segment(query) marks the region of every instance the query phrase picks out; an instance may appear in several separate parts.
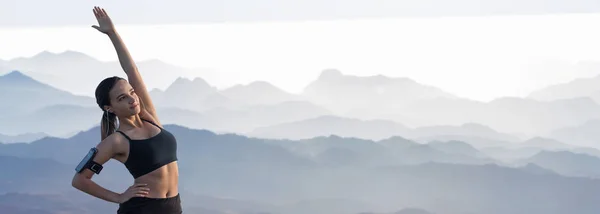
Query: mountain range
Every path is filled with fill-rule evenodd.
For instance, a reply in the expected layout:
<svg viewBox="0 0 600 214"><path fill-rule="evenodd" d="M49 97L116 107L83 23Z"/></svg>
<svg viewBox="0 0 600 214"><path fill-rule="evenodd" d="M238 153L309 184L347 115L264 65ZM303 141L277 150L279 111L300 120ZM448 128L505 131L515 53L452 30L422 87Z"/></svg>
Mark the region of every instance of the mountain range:
<svg viewBox="0 0 600 214"><path fill-rule="evenodd" d="M29 142L37 140L47 136L47 134L43 133L26 133L28 134L12 135L4 135L0 134L0 143L10 143L25 142Z"/></svg>
<svg viewBox="0 0 600 214"><path fill-rule="evenodd" d="M584 78L578 78L567 82L546 87L535 91L529 94L528 97L532 99L546 101L577 98L582 97L589 97L593 99L597 102L600 102L600 85L598 84L600 81L600 75L592 77ZM596 70L598 67L596 64Z"/></svg>
<svg viewBox="0 0 600 214"><path fill-rule="evenodd" d="M30 113L46 106L59 105L70 105L89 106L94 104L95 102L92 98L84 96L78 96L66 91L57 89L53 87L35 80L19 71L13 71L0 77L0 98L11 103L8 105L0 105L0 111L3 112L2 116L13 115L21 115Z"/></svg>
<svg viewBox="0 0 600 214"><path fill-rule="evenodd" d="M18 135L37 132L43 132L53 136L64 136L71 133L87 129L99 124L102 114L93 97L81 96L57 89L36 80L19 71L13 71L0 77L0 99L13 100L13 105L4 105L0 107L0 133L7 135ZM329 111L306 101L265 102L261 104L249 105L245 108L241 105L225 106L216 105L203 111L190 110L180 105L172 106L167 103L175 103L177 94L182 94L177 89L169 90L178 87L177 83L184 85L184 79L176 82L166 91L168 99L162 101L160 95L153 94L157 97L156 102L162 119L168 123L179 124L195 128L209 128L217 131L230 132L244 132L249 131L256 127L271 125L330 114ZM236 89L227 93L234 96ZM215 96L221 96L216 91Z"/></svg>
<svg viewBox="0 0 600 214"><path fill-rule="evenodd" d="M433 142L425 144L398 137L377 141L336 136L320 137L294 141L255 138L232 134L219 134L206 130L195 130L176 125L166 125L165 129L170 131L177 137L179 146L180 188L186 195L186 206L190 210L211 210L215 213L325 213L333 214L352 213L391 213L415 207L433 213L454 213L458 214L477 213L535 213L596 213L600 208L593 199L600 196L600 181L575 172L594 176L594 168L585 164L597 162L599 158L567 151L560 153L539 153L516 162L519 166L492 159L486 152L463 142ZM70 185L73 168L88 150L99 141L99 128L97 126L67 138L46 137L29 143L0 144L0 167L7 169L0 177L0 206L32 212L40 208L56 214L62 209L82 213L99 205L110 210L109 204L96 200L82 193L76 194ZM131 178L122 164L112 160L105 164L105 170L94 178L98 183L116 191L125 188ZM75 210L69 201L69 197L78 197L75 201L88 201ZM37 206L28 206L35 197L46 197ZM207 203L210 198L222 198L221 203ZM571 157L569 161L562 161L561 154ZM577 171L561 171L566 169L577 169ZM196 200L200 205L193 205Z"/></svg>
<svg viewBox="0 0 600 214"><path fill-rule="evenodd" d="M43 51L31 57L21 57L5 61L1 66L4 70L0 70L0 74L8 73L14 70L18 70L38 81L43 82L55 88L80 95L92 95L96 87L102 79L112 76L125 76L118 61L103 62L96 59L83 53L74 51L66 51L58 53ZM162 62L158 60L147 60L138 62L137 63L138 68L145 74L144 79L148 85L158 88L165 88L176 79L180 77L188 77L194 75L200 75L209 76L214 75L212 70L208 69L192 69L184 68ZM118 58L115 53L115 60Z"/></svg>
<svg viewBox="0 0 600 214"><path fill-rule="evenodd" d="M396 78L379 75L362 77L347 75L336 69L326 69L299 94L288 93L263 80L219 90L200 77L207 72L176 67L156 60L140 62L140 71L148 76L149 85L160 86L151 90L151 95L167 123L222 132L245 134L252 136L297 139L335 134L374 139L381 139L396 135L428 141L476 138L475 142L486 139L493 143L521 140L538 136L557 139L571 145L599 147L591 138L579 139L574 131L565 131L571 127L584 126L600 118L600 109L590 92L581 96L564 96L559 99L540 99L511 97L501 98L488 102L481 102L458 97L433 86L424 85L408 78ZM10 136L39 132L54 136L67 136L98 124L101 114L92 97L77 95L73 90L88 94L103 77L123 74L116 62L101 62L82 53L70 51L59 53L42 52L30 58L18 58L3 62L2 66L7 69L19 69L0 76L0 99L11 100L13 104L0 107L2 134ZM595 90L592 86L595 79L587 79L585 84L569 84L574 85L591 85L578 91ZM465 131L470 124L486 128L476 131ZM495 132L500 135L490 137ZM22 121L17 123L6 121ZM300 130L295 132L297 126Z"/></svg>

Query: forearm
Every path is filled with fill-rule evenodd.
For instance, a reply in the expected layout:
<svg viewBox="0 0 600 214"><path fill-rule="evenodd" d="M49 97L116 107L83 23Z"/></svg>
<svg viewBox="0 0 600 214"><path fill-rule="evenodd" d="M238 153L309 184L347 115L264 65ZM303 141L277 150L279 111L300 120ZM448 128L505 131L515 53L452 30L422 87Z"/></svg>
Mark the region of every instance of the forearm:
<svg viewBox="0 0 600 214"><path fill-rule="evenodd" d="M73 182L73 186L77 189L88 194L106 201L116 203L120 203L119 198L120 198L120 194L114 192L102 187L90 179L83 179L79 178L81 179L75 179Z"/></svg>
<svg viewBox="0 0 600 214"><path fill-rule="evenodd" d="M133 75L138 75L137 72L137 67L128 50L122 39L116 30L113 32L108 34L109 37L117 53L120 64L122 68L128 76Z"/></svg>

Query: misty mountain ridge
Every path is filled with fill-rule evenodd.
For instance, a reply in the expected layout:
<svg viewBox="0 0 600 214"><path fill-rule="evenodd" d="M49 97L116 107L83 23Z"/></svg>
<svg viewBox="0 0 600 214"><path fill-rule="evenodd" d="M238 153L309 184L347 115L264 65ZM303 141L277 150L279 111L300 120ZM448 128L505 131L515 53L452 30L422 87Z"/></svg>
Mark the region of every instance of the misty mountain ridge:
<svg viewBox="0 0 600 214"><path fill-rule="evenodd" d="M90 128L99 124L102 116L102 111L96 106L85 107L78 105L67 105L58 104L54 105L48 105L27 114L16 114L0 115L0 121L1 133L7 135L21 135L27 133L43 132L51 136L64 136L74 132Z"/></svg>
<svg viewBox="0 0 600 214"><path fill-rule="evenodd" d="M600 178L600 171L597 167L600 163L600 157L584 154L565 151L540 151L539 153L529 158L518 161L521 163L533 163L539 166L556 172L566 176L572 176L596 178Z"/></svg>
<svg viewBox="0 0 600 214"><path fill-rule="evenodd" d="M41 139L47 136L49 136L45 133L40 132L36 133L28 133L16 135L6 135L0 134L0 143L25 143L30 142Z"/></svg>
<svg viewBox="0 0 600 214"><path fill-rule="evenodd" d="M229 134L216 134L206 130L195 130L175 125L166 125L165 129L170 131L178 138L182 191L237 200L248 200L270 204L289 205L292 209L261 210L261 212L280 213L326 213L342 214L338 211L351 208L358 213L365 212L388 213L408 207L421 207L434 213L514 213L518 214L543 213L559 214L569 211L586 214L600 209L593 200L600 191L600 181L583 178L572 178L546 172L532 164L527 167L513 168L490 164L454 164L426 161L430 158L441 158L444 153L424 145L397 137L378 142L351 138L329 137L298 141L261 139ZM8 174L0 177L0 184L8 184L13 192L36 191L50 193L63 192L73 190L69 185L43 185L49 183L69 183L74 166L91 146L99 141L99 126L66 139L56 138L46 138L30 143L0 144L0 156L9 154L14 157L6 159L5 164L20 170L8 170ZM101 175L96 176L96 180L112 189L128 186L121 181L129 176L121 164L111 161ZM404 159L409 154L424 161L416 164L366 165L364 160L370 161L384 153L393 151ZM42 183L32 174L36 165L20 159L35 160L41 158L57 160L57 169L49 168ZM317 154L337 148L350 152L335 152L327 158L312 159L303 154L304 149L317 149ZM13 185L6 177L19 177L19 185ZM201 207L210 210L225 212L216 205ZM569 200L580 195L589 195L583 199ZM335 203L328 203L319 199L334 199ZM524 192L522 186L528 187L537 186ZM81 199L92 198L82 195ZM387 147L398 144L397 148ZM438 152L428 154L428 150ZM546 204L556 204L550 208ZM81 203L83 207L92 206ZM489 194L490 190L498 194ZM480 206L471 206L474 202Z"/></svg>
<svg viewBox="0 0 600 214"><path fill-rule="evenodd" d="M542 137L535 137L527 140L521 143L516 144L513 146L518 147L537 147L549 149L571 149L576 148L576 146L570 145L554 139Z"/></svg>
<svg viewBox="0 0 600 214"><path fill-rule="evenodd" d="M220 90L212 86L202 77L187 81L181 72L167 72L172 78L160 77L161 81L168 81L167 90L151 90L158 107L178 108L200 112L210 111L226 109L243 112L252 106L294 101L310 102L332 115L364 120L388 120L412 127L435 126L454 126L469 123L482 124L500 132L509 133L525 133L529 135L541 135L563 127L578 125L595 118L600 118L600 106L589 98L579 98L550 101L539 101L521 98L502 98L487 102L479 102L454 96L438 88L421 84L407 78L393 78L380 75L362 77L342 74L339 70L325 69L316 80L308 84L301 94L288 93L263 81L259 81L246 85L239 85ZM38 66L27 64L33 61L40 61L53 64L52 70L67 66L54 58L68 57L87 63L90 58L77 52L66 52L58 54L49 53L40 53L36 57L11 60L16 63L31 67ZM293 117L283 120L270 120L276 123L261 123L257 127L270 126L285 122L293 122L321 116L323 113L312 113L302 117ZM241 127L259 123L263 118L245 116L249 122L230 129L218 128L225 131L252 131L255 127ZM77 79L86 80L69 74L84 75L72 66L61 72L50 73L62 75L61 80ZM91 61L100 64L88 65L84 67L101 68L109 64L97 61ZM99 70L89 71L85 76L89 78L95 74L105 75ZM113 71L121 75L119 67L115 64ZM93 80L94 85L104 77ZM150 77L156 71L148 71ZM91 79L85 85L92 86ZM156 59L152 64L161 64ZM89 105L94 105L94 102L85 102ZM145 72L140 65L140 71ZM202 75L196 72L195 76Z"/></svg>
<svg viewBox="0 0 600 214"><path fill-rule="evenodd" d="M51 65L55 63L75 63L80 62L87 63L94 62L97 60L90 56L80 52L69 50L64 51L60 53L56 53L52 52L46 50L38 53L33 56L29 57L18 57L4 62L6 63L10 63L14 66L26 67L30 61L34 61L41 67Z"/></svg>
<svg viewBox="0 0 600 214"><path fill-rule="evenodd" d="M151 90L151 94L157 104L163 106L183 108L196 111L203 111L218 108L242 109L249 107L260 105L274 105L291 101L306 101L302 96L289 93L267 82L261 81L256 81L245 85L239 84L228 88L220 89L211 85L202 78L197 77L192 80L179 77L164 91L157 89Z"/></svg>
<svg viewBox="0 0 600 214"><path fill-rule="evenodd" d="M583 97L589 97L600 103L599 94L600 96L600 75L595 75L597 76L582 78L577 78L573 80L563 83L548 86L532 92L527 96L528 98L545 101L564 99L569 99ZM600 66L595 64L594 68L597 70Z"/></svg>
<svg viewBox="0 0 600 214"><path fill-rule="evenodd" d="M255 129L246 135L264 138L268 138L291 139L296 140L324 136L335 135L345 137L352 137L376 140L384 139L398 135L405 136L409 134L409 128L400 124L391 121L383 120L362 120L329 115L298 121L285 123L267 127L262 127Z"/></svg>
<svg viewBox="0 0 600 214"><path fill-rule="evenodd" d="M95 104L95 99L88 97L75 95L69 92L57 89L34 79L26 75L19 71L13 71L0 77L0 99L12 102L12 105L4 105L0 106L0 112L3 112L8 115L17 115L30 113L46 106L57 105L69 105L90 106ZM1 114L0 118L7 115Z"/></svg>
<svg viewBox="0 0 600 214"><path fill-rule="evenodd" d="M92 95L96 87L102 79L112 76L125 76L118 61L104 62L98 60L90 56L80 52L68 50L63 52L57 53L46 51L41 52L31 57L22 57L10 60L5 63L3 67L7 69L19 70L34 78L46 83L56 88L69 91L76 94ZM169 84L179 77L187 77L197 75L204 75L209 76L214 75L211 70L203 69L192 69L184 68L172 65L156 60L137 61L138 68L141 72L147 74L144 76L147 84L153 88L165 88Z"/></svg>
<svg viewBox="0 0 600 214"><path fill-rule="evenodd" d="M486 154L480 151L474 147L467 143L459 141L445 141L447 142L439 141L433 141L426 144L433 148L444 152L450 154L463 155L468 156L485 159L485 158L489 158Z"/></svg>
<svg viewBox="0 0 600 214"><path fill-rule="evenodd" d="M180 108L180 103L191 102L198 102L194 105L199 106L206 106L210 107L210 105L204 105L207 103L202 100L192 98L193 93L190 93L190 91L194 91L194 88L203 90L206 92L200 92L200 94L204 94L213 100L217 101L213 107L217 108L215 109L205 109L211 113L213 113L217 109L221 109L236 108L234 102L230 99L219 93L219 90L212 86L208 85L208 83L201 78L197 78L193 80L189 80L184 78L178 78L166 92L173 92L173 94L178 94L175 96L162 96L155 93L153 95L159 107L163 104L170 103L172 108ZM282 122L292 122L298 120L309 119L321 115L333 115L335 114L324 109L320 113L317 110L316 114L307 114L306 117L296 117L281 121L274 121L274 123L269 124L261 123L257 123L257 121L264 121L265 118L261 118L255 117L257 119L251 119L248 121L249 123L238 124L237 128L229 128L225 126L214 127L215 130L230 131L249 131L256 128L266 125L275 125ZM573 100L573 106L581 106L586 108L590 103L583 100ZM205 124L211 124L208 122L204 121L196 121L196 123L202 123L206 125L202 126L198 126L187 123L184 125L197 128L211 128L211 126ZM495 101L498 105L503 106L510 106L511 99L503 99L502 103L501 100ZM9 75L4 75L12 78L15 77L24 77L18 79L31 79L21 73L14 73L14 72ZM486 123L486 128L478 127L472 127L473 130L479 129L479 131L486 132L489 132L490 135L494 135L492 131L484 129L491 129ZM559 103L555 105L558 110L563 109L569 110L569 105L565 106L566 103ZM309 110L300 108L295 111L296 113L307 112L312 112ZM514 138L507 135L503 136L499 136L493 137L507 138L503 140L510 140ZM266 118L273 118L269 116L271 112L265 112ZM90 101L84 105L95 105L95 103ZM167 97L171 99L171 101L165 101L164 98ZM180 94L184 94L189 95L184 97L180 96ZM12 134L18 134L25 133L27 132L18 132ZM288 103L295 103L300 104L300 102L285 102ZM470 133L475 135L478 131L475 131ZM56 100L56 98L51 98L47 97L45 98ZM527 103L536 103L533 101L528 101ZM224 106L234 106L234 107L227 107L221 108ZM226 115L237 115L228 113ZM464 126L473 123L463 124ZM182 98L178 100L172 100L178 98ZM241 109L244 109L244 107L237 107ZM52 102L47 103L43 102L46 104L51 104ZM30 132L36 130L27 130ZM20 109L24 109L25 108L17 107ZM286 137L294 137L292 136L283 136ZM313 107L319 108L317 105ZM247 125L249 127L241 127ZM190 88L189 91L185 88ZM426 132L425 129L421 132ZM15 92L13 89L12 91L14 94ZM92 97L87 100L93 99ZM538 105L542 103L539 103L535 105ZM432 127L428 127L429 130ZM179 118L184 118L182 117L176 117ZM43 130L37 130L40 131L45 131ZM218 120L219 118L214 119ZM463 133L467 133L468 131Z"/></svg>
<svg viewBox="0 0 600 214"><path fill-rule="evenodd" d="M379 75L361 77L343 74L338 70L331 69L323 71L319 78L308 85L302 94L313 102L331 110L342 116L359 119L385 119L399 122L405 125L414 127L471 123L483 124L501 132L512 133L525 133L529 135L540 135L565 126L580 124L588 120L600 117L600 106L590 98L577 98L549 101L540 101L515 97L505 97L486 102L476 101L455 96L435 87L420 84L407 78L391 78Z"/></svg>
<svg viewBox="0 0 600 214"><path fill-rule="evenodd" d="M304 97L295 94L289 93L265 81L255 81L245 85L239 84L225 89L220 92L231 99L237 100L247 105L262 105L275 104L288 101L307 101Z"/></svg>
<svg viewBox="0 0 600 214"><path fill-rule="evenodd" d="M99 124L102 114L93 97L77 96L42 83L18 71L15 71L0 77L0 97L4 100L12 100L15 105L0 106L0 127L3 127L0 133L8 135L16 135L34 132L42 132L55 136L61 136L88 128ZM239 102L231 100L199 78L190 81L184 78L180 78L165 92L172 93L165 96L159 94L153 94L157 108L165 122L175 123L195 128L206 128L217 131L236 132L245 132L261 126L271 125L329 114L329 111L304 101L284 101L269 105L259 105L242 107L234 105L230 108L223 108L219 105L215 105L211 108L201 112L186 110L182 104L198 102L192 97L183 97L179 94L192 94L187 88L192 87L206 91L207 100L219 104L221 99L230 103ZM211 107L205 102L200 102L196 105ZM172 102L178 105L167 105ZM171 100L162 100L167 97ZM10 121L20 121L15 123ZM179 98L183 99L173 100Z"/></svg>
<svg viewBox="0 0 600 214"><path fill-rule="evenodd" d="M457 126L429 126L413 128L404 125L390 120L377 119L367 120L356 119L331 115L327 115L314 118L271 126L258 128L246 134L252 136L264 138L287 139L291 139L296 140L324 136L335 135L345 137L352 137L375 140L381 140L396 136L401 136L405 138L428 141L436 140L436 137L447 136L462 136L477 137L510 143L521 141L517 137L507 134L498 132L484 125L471 123L468 123Z"/></svg>
<svg viewBox="0 0 600 214"><path fill-rule="evenodd" d="M235 106L235 102L219 93L217 88L210 85L203 78L198 77L191 79L179 77L175 81L168 86L164 91L156 88L150 91L150 94L156 106L173 107L196 111L202 111L217 107L228 107Z"/></svg>
<svg viewBox="0 0 600 214"><path fill-rule="evenodd" d="M600 147L600 134L597 129L600 128L600 119L593 119L581 124L570 126L564 127L553 131L546 136L560 141L567 142L568 144L586 147L592 147L596 148Z"/></svg>
<svg viewBox="0 0 600 214"><path fill-rule="evenodd" d="M424 99L441 97L448 98L455 98L455 96L433 86L426 86L406 77L398 78L387 77L382 75L361 76L345 75L339 70L335 69L324 69L317 79L306 86L302 94L317 104L326 106L335 111L345 113L355 108L361 109L383 104L390 106L402 105L415 99ZM348 95L352 95L352 99L348 99ZM395 98L402 97L402 100L392 98Z"/></svg>

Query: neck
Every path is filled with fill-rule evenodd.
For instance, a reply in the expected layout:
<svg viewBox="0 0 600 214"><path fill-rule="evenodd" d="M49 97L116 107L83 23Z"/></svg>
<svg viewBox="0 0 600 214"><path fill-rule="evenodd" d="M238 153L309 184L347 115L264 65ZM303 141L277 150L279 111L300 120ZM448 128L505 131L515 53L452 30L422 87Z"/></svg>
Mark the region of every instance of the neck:
<svg viewBox="0 0 600 214"><path fill-rule="evenodd" d="M143 122L138 114L127 117L119 117L119 129L123 129L124 128L125 130L142 127L143 126Z"/></svg>

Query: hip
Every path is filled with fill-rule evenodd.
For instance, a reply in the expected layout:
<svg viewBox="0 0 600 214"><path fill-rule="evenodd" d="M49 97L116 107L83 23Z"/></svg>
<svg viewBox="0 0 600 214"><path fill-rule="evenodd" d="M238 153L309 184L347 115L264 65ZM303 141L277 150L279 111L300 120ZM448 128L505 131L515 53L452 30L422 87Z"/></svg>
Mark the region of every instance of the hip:
<svg viewBox="0 0 600 214"><path fill-rule="evenodd" d="M141 197L134 197L127 201L123 203L119 204L119 208L116 214L181 214L182 212L181 202L180 195L178 194L172 197L161 198Z"/></svg>

